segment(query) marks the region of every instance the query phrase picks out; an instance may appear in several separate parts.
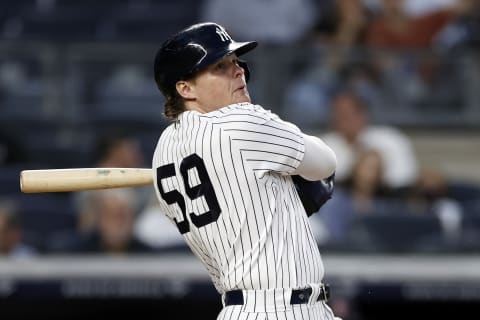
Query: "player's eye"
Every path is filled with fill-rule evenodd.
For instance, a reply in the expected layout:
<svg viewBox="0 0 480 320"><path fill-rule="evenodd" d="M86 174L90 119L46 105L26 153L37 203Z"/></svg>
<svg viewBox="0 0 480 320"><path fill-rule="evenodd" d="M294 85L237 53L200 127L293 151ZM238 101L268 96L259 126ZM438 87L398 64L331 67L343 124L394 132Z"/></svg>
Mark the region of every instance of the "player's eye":
<svg viewBox="0 0 480 320"><path fill-rule="evenodd" d="M227 65L223 62L219 62L221 63L216 64L215 69L218 70L223 70L226 66Z"/></svg>
<svg viewBox="0 0 480 320"><path fill-rule="evenodd" d="M230 59L228 58L221 61L214 65L214 70L219 71L224 71L230 67L234 65L236 66L240 65L238 63L239 60L235 58Z"/></svg>

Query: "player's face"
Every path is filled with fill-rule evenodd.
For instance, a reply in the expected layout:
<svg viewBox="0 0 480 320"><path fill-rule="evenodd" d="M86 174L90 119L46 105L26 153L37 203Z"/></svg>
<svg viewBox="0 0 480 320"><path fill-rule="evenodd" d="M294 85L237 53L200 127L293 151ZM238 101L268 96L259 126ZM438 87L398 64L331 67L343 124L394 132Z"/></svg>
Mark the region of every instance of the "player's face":
<svg viewBox="0 0 480 320"><path fill-rule="evenodd" d="M203 112L209 112L231 104L251 101L250 96L247 89L244 70L238 64L238 59L236 54L231 54L213 64L198 72L196 76L190 81L191 91L193 98L192 102Z"/></svg>

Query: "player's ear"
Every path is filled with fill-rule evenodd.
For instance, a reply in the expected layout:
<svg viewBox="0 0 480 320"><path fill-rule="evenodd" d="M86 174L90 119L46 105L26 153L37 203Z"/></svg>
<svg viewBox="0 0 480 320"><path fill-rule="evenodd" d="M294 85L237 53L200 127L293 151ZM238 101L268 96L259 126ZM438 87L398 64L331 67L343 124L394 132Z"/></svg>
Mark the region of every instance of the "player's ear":
<svg viewBox="0 0 480 320"><path fill-rule="evenodd" d="M195 99L194 90L194 89L189 81L181 80L176 82L176 89L180 96L187 100L190 100Z"/></svg>

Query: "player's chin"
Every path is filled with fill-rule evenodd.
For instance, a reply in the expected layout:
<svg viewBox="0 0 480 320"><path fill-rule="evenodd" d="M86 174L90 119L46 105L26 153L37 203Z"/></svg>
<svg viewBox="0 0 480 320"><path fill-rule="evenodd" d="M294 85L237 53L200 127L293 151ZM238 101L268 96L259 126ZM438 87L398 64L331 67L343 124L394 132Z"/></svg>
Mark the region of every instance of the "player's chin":
<svg viewBox="0 0 480 320"><path fill-rule="evenodd" d="M251 101L250 95L249 95L248 91L236 91L234 94L233 99L234 103L242 103L246 102L250 103Z"/></svg>

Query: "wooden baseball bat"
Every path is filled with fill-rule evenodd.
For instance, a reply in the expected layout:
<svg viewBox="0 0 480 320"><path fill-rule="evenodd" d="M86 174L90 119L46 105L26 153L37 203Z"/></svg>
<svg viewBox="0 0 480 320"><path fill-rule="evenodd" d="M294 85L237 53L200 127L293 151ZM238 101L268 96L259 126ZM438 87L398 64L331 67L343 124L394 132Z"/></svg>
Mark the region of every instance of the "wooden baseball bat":
<svg viewBox="0 0 480 320"><path fill-rule="evenodd" d="M87 190L128 187L132 187L153 184L152 168L73 168L71 169L53 169L31 170L23 170L20 174L20 188L22 192L27 193L54 192L63 192Z"/></svg>

